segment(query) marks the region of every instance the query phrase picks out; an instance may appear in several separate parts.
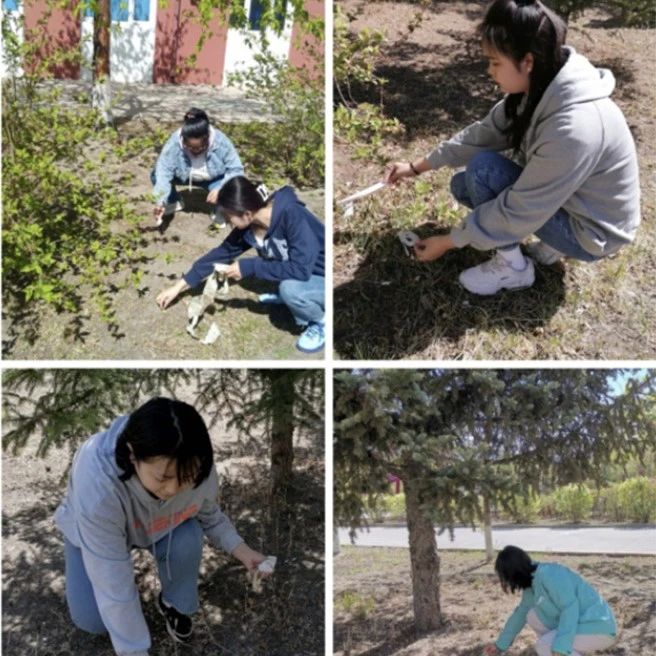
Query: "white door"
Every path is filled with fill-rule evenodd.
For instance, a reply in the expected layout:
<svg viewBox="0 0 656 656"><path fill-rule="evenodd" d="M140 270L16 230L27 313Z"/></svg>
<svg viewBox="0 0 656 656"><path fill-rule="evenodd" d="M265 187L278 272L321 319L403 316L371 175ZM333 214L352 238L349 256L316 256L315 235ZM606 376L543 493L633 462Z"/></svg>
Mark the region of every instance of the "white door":
<svg viewBox="0 0 656 656"><path fill-rule="evenodd" d="M227 40L223 80L228 83L228 74L246 70L255 65L255 55L261 51L257 38L259 34L259 19L262 13L264 4L273 0L245 0L245 10L249 20L249 28L241 30L229 27ZM291 13L286 5L285 16L280 16L284 26L280 34L271 31L266 32L269 43L269 51L277 57L287 59L289 50L292 30ZM249 36L252 41L252 45L248 46Z"/></svg>
<svg viewBox="0 0 656 656"><path fill-rule="evenodd" d="M120 83L141 82L152 82L155 47L155 39L157 0L111 0L111 14L112 22L110 56L110 80ZM93 45L93 16L85 14L82 23L82 47L85 64L82 73L83 79L90 80Z"/></svg>

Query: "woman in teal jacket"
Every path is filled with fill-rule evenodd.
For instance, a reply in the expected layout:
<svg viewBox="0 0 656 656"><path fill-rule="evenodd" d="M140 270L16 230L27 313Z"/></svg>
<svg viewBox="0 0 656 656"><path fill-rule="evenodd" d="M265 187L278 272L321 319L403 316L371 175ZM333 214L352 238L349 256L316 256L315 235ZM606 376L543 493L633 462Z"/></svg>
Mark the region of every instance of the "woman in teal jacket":
<svg viewBox="0 0 656 656"><path fill-rule="evenodd" d="M616 642L617 628L612 610L599 593L577 573L559 564L534 562L524 550L514 546L507 546L497 556L495 567L504 592L522 590L522 600L510 617L495 644L485 647L485 656L491 656L509 649L517 635L527 623L537 632L538 638L535 648L538 656L577 656L607 649Z"/></svg>

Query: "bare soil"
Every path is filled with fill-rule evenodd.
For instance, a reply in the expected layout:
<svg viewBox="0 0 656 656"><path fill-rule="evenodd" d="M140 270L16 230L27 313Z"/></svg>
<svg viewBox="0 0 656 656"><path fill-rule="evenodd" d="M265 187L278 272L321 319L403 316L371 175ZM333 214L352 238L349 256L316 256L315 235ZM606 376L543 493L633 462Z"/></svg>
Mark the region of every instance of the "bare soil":
<svg viewBox="0 0 656 656"><path fill-rule="evenodd" d="M470 248L450 252L436 262L423 264L406 257L395 235L400 229L414 229L423 237L448 230L465 216L464 208L454 209L448 186L452 171L444 169L381 192L357 204L355 217L346 220L338 207L334 218L335 351L340 358L353 359L651 359L656 351L656 294L652 280L656 264L654 214L656 202L656 97L652 57L656 41L656 30L620 28L602 11L592 9L570 24L568 42L598 66L611 69L617 81L613 98L625 114L637 145L641 172L643 222L635 243L615 256L591 265L569 260L562 265L536 266L536 283L531 289L484 298L469 294L458 285L457 273L490 257ZM385 161L414 159L429 152L442 140L485 115L499 96L486 73L475 29L484 12L485 2L430 2L424 10L422 23L408 35L408 26L422 3L346 0L336 3L353 16L351 32L366 28L383 31L387 36L375 71L388 81L381 90L385 115L399 120L406 130L402 137L386 140L374 161L359 157L355 144L336 140L334 147L334 197L338 199L379 180ZM380 90L354 85L355 101L380 103Z"/></svg>
<svg viewBox="0 0 656 656"><path fill-rule="evenodd" d="M480 656L485 645L494 641L519 599L503 593L491 564L486 564L480 552L440 552L441 602L445 623L441 630L419 635L413 625L411 580L408 549L346 547L334 560L334 599L335 653L341 656ZM656 648L656 596L654 584L655 557L563 556L532 554L539 561L557 561L579 572L601 592L614 610L620 627L620 636L616 645L603 653L611 656L645 655L653 653ZM520 634L509 652L514 656L533 656L535 638L528 626Z"/></svg>
<svg viewBox="0 0 656 656"><path fill-rule="evenodd" d="M247 542L255 548L278 556L277 570L258 595L248 583L240 563L206 543L200 575L201 610L194 616L195 628L191 646L179 647L170 639L155 604L160 585L151 555L142 550L132 551L144 615L151 631L153 656L219 656L314 656L324 653L324 487L322 448L306 442L296 445L296 471L292 493L294 515L274 525L269 517L267 451L264 439L258 448L242 442L239 435L219 423L211 432L220 476L220 504ZM18 457L4 453L2 490L3 586L2 598L3 624L2 652L8 656L114 656L109 638L88 635L76 628L69 619L64 594L63 538L51 518L65 490L65 474L71 455L65 450L51 450L46 458L35 457L36 438Z"/></svg>
<svg viewBox="0 0 656 656"><path fill-rule="evenodd" d="M257 294L277 289L274 283L247 280L231 284L229 299L216 304L206 312L198 327L198 334L203 338L213 320L221 329L221 338L211 346L203 345L186 332L188 304L193 296L201 293L202 287L183 293L167 310L161 311L155 302L157 294L180 278L200 256L220 244L229 232L229 227L218 230L210 221L210 208L205 202L206 193L201 190L182 191L186 209L168 219L160 229L155 226L152 213L150 174L159 152L158 147L120 162L108 160L105 172L131 181L117 186L117 193L128 197L138 213L142 215L143 277L138 288L122 286L117 278L114 299L118 329L110 330L94 308L91 289L80 288L79 292L85 300L80 316L56 312L52 309L28 304L19 309L5 305L2 319L3 355L5 359L46 359L77 360L100 359L123 360L150 359L230 360L235 359L322 359L325 354L303 354L294 347L300 332L286 306L262 306L257 299ZM296 191L313 213L322 220L325 214L323 189ZM119 128L126 139L149 128L135 119ZM229 135L231 126L222 124L222 128ZM172 123L165 128L173 130L179 126ZM124 226L117 224L115 230L125 230ZM252 174L246 161L247 174Z"/></svg>

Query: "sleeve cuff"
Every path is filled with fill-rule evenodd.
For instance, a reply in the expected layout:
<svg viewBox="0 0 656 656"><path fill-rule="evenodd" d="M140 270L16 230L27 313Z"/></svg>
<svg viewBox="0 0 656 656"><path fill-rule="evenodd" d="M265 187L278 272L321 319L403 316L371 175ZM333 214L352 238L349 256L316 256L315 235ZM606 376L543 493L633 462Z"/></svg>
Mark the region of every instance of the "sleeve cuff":
<svg viewBox="0 0 656 656"><path fill-rule="evenodd" d="M471 240L466 229L466 224L464 223L457 228L452 229L449 235L457 248L461 248L470 244Z"/></svg>

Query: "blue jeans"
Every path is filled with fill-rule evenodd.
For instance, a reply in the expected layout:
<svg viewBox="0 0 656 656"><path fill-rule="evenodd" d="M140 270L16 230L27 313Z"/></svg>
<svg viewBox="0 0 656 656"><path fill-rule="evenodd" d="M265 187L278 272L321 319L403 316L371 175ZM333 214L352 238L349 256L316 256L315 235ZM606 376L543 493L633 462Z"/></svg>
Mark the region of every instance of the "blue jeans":
<svg viewBox="0 0 656 656"><path fill-rule="evenodd" d="M465 171L455 174L451 181L451 192L458 202L472 209L495 198L503 191L515 183L522 172L522 167L497 152L483 151L472 157ZM561 207L535 234L538 238L551 247L569 257L589 262L602 259L585 251L578 241L571 224L569 214ZM517 244L503 245L500 250L513 249Z"/></svg>
<svg viewBox="0 0 656 656"><path fill-rule="evenodd" d="M282 281L279 285L278 294L289 309L298 325L303 326L310 322L323 323L325 315L325 278L317 275L312 275L309 280L305 281L290 279Z"/></svg>
<svg viewBox="0 0 656 656"><path fill-rule="evenodd" d="M168 535L161 539L155 545L156 561L164 600L180 612L188 615L194 613L198 608L198 576L202 553L203 531L198 521L192 518L177 526L172 532L168 568L166 561L168 542ZM92 585L85 568L81 550L65 539L64 551L65 555L66 598L71 618L77 627L89 633L100 634L107 633L97 605ZM171 580L168 573L170 569Z"/></svg>
<svg viewBox="0 0 656 656"><path fill-rule="evenodd" d="M202 188L210 191L221 186L225 177L224 175L212 180L202 180L198 181L194 180L192 183L193 186ZM183 180L176 177L171 182L172 190L166 202L171 203L177 202L180 198L180 194L176 191L176 185L189 185L189 179ZM154 168L150 175L151 182L154 186L156 183L156 172Z"/></svg>

